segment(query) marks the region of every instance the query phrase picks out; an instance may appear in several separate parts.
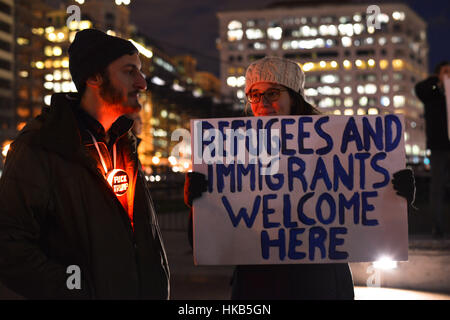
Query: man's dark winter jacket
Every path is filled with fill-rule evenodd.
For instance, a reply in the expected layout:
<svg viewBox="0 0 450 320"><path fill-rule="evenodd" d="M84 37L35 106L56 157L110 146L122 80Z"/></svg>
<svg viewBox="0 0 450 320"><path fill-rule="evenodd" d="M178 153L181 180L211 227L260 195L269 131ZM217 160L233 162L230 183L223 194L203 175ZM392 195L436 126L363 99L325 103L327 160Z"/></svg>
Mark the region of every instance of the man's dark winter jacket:
<svg viewBox="0 0 450 320"><path fill-rule="evenodd" d="M447 114L445 96L442 88L438 87L438 79L436 76L432 76L420 82L415 87L415 91L418 98L423 102L425 110L425 119L427 143L427 148L433 150L437 149L442 150L450 150L450 144L448 135Z"/></svg>
<svg viewBox="0 0 450 320"><path fill-rule="evenodd" d="M117 139L118 165L125 168L130 178L130 190L134 192L133 231L128 214L100 172L101 165L90 155L94 145L83 145L74 110L79 107L79 101L62 94L53 95L51 109L37 118L26 127L11 146L0 182L0 282L26 298L47 299L167 299L169 295L169 273L167 259L149 190L138 161L134 136L128 130ZM67 283L72 273L66 273L71 265L79 266L81 273L81 289L68 289Z"/></svg>

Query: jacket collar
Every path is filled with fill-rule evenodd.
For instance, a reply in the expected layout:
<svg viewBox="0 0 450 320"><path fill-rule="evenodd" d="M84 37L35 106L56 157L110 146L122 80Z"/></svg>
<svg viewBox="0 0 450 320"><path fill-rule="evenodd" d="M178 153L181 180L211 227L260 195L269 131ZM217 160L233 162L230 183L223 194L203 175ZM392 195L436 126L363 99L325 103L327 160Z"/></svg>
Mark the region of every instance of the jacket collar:
<svg viewBox="0 0 450 320"><path fill-rule="evenodd" d="M58 154L66 158L74 158L83 150L82 145L84 130L80 130L79 120L77 120L76 113L77 108L80 108L80 96L76 94L57 93L52 96L50 108L43 110L41 118L43 122L40 132L40 142L45 148ZM128 133L133 125L133 120L127 118L122 116L113 124L115 132L118 138Z"/></svg>

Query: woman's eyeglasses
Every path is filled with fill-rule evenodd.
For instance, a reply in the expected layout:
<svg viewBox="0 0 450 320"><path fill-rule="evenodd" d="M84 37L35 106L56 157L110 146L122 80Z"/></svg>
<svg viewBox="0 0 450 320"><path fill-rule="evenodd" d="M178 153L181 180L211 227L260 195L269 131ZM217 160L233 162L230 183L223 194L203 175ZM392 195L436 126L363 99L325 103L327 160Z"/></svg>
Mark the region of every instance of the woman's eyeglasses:
<svg viewBox="0 0 450 320"><path fill-rule="evenodd" d="M247 100L251 103L253 104L258 103L260 102L262 97L264 96L269 102L273 102L278 100L280 97L282 91L287 91L286 89L272 88L271 88L266 90L266 91L261 93L257 91L250 92L247 96Z"/></svg>

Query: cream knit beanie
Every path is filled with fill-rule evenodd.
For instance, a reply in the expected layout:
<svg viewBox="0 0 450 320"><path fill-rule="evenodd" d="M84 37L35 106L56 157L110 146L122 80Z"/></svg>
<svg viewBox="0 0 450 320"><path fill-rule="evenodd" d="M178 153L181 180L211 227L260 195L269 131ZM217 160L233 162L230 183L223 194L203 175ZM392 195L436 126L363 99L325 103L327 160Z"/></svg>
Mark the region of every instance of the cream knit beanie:
<svg viewBox="0 0 450 320"><path fill-rule="evenodd" d="M304 98L304 88L305 76L299 65L294 61L277 57L271 57L269 56L253 62L247 69L246 74L246 82L245 93L248 94L254 84L262 82L267 82L279 84L289 88L296 92L301 94Z"/></svg>

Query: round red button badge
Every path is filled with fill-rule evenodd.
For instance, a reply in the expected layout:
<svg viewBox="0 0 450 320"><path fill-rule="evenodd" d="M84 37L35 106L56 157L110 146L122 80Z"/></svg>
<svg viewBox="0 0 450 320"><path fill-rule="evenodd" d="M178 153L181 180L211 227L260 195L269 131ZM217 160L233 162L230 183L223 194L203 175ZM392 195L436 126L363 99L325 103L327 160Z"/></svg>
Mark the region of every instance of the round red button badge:
<svg viewBox="0 0 450 320"><path fill-rule="evenodd" d="M113 189L113 191L117 196L121 196L127 192L129 185L129 179L127 174L124 170L118 169L113 169L107 176L107 180Z"/></svg>

